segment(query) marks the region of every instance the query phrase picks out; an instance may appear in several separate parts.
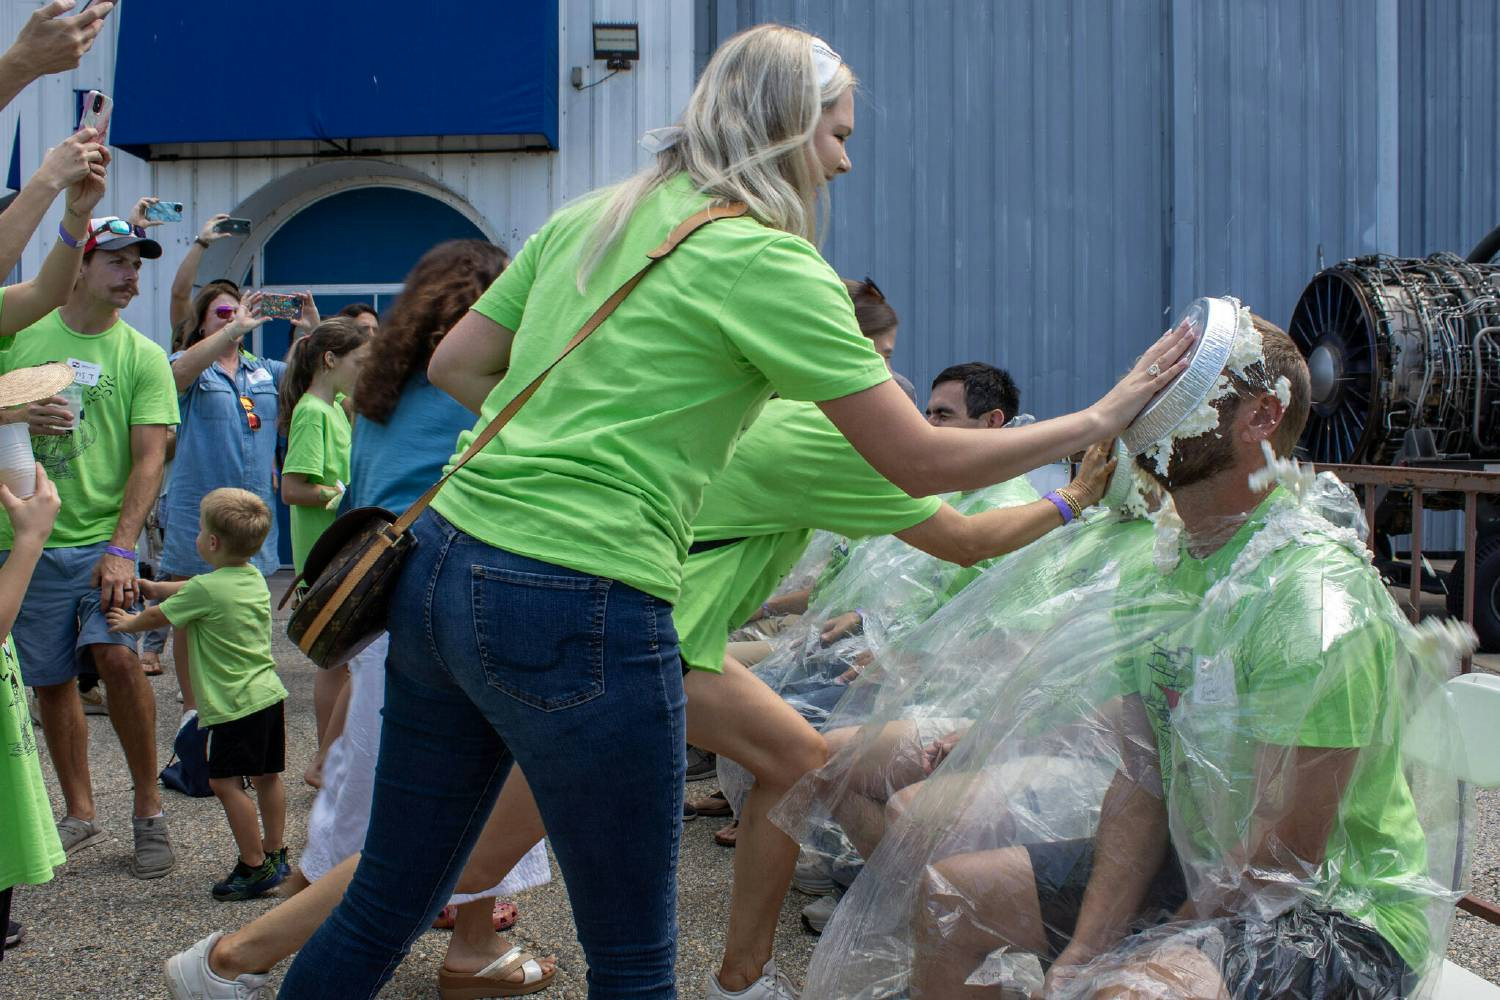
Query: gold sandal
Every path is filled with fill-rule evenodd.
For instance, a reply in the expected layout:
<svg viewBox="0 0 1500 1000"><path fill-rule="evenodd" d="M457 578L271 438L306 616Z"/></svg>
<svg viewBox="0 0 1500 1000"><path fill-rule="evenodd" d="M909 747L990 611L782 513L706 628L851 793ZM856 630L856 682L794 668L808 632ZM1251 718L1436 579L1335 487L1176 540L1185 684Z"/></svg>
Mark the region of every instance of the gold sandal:
<svg viewBox="0 0 1500 1000"><path fill-rule="evenodd" d="M481 1000L528 995L547 988L555 977L556 969L545 973L536 958L518 946L513 946L510 950L477 973L457 973L442 967L439 974L439 986L442 1000ZM523 981L519 983L507 980L509 976L518 969L524 972Z"/></svg>

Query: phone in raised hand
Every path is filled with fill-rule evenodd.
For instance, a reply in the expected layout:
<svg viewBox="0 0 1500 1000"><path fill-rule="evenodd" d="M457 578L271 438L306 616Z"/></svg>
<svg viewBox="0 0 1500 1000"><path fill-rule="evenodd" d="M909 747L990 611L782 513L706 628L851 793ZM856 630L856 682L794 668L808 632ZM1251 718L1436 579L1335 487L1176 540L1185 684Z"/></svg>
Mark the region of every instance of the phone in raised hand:
<svg viewBox="0 0 1500 1000"><path fill-rule="evenodd" d="M95 142L104 143L112 115L113 102L111 98L97 90L91 90L84 97L82 113L80 118L79 129L90 128L96 130Z"/></svg>
<svg viewBox="0 0 1500 1000"><path fill-rule="evenodd" d="M145 211L145 218L152 221L169 222L181 221L183 217L184 204L175 202L157 201L148 204Z"/></svg>
<svg viewBox="0 0 1500 1000"><path fill-rule="evenodd" d="M293 320L301 318L303 309L302 296L286 293L263 292L257 307L257 315L267 318Z"/></svg>
<svg viewBox="0 0 1500 1000"><path fill-rule="evenodd" d="M248 235L251 230L251 220L239 218L224 218L215 223L213 227L214 232L241 236Z"/></svg>

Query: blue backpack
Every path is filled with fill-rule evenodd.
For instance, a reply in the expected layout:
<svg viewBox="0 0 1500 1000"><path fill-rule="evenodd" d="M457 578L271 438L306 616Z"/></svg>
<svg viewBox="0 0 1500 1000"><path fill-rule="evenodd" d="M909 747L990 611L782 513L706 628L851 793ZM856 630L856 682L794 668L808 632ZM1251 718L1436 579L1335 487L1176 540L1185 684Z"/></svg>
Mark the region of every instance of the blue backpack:
<svg viewBox="0 0 1500 1000"><path fill-rule="evenodd" d="M207 757L208 731L199 728L197 716L195 712L180 729L175 737L173 747L173 760L160 772L160 780L164 786L191 797L211 797L213 793L209 784Z"/></svg>

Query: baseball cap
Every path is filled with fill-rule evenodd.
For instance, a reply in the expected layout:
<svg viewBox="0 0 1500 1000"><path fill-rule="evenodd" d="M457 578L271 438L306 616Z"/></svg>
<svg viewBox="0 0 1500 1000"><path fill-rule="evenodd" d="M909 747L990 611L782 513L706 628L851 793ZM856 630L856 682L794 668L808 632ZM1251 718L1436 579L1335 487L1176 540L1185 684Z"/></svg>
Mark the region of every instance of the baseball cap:
<svg viewBox="0 0 1500 1000"><path fill-rule="evenodd" d="M163 252L159 243L141 234L127 221L116 217L103 217L90 220L88 237L84 249L85 254L96 249L112 251L121 250L131 246L139 246L142 259L159 259Z"/></svg>

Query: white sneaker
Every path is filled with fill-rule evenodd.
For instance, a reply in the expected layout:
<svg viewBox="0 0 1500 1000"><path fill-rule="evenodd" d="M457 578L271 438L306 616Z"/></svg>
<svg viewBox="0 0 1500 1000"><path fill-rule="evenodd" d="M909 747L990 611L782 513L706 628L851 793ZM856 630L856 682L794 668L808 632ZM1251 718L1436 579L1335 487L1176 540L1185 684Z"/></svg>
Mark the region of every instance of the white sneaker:
<svg viewBox="0 0 1500 1000"><path fill-rule="evenodd" d="M823 896L834 892L838 887L832 876L830 867L825 858L802 849L795 867L792 883L793 888L808 895Z"/></svg>
<svg viewBox="0 0 1500 1000"><path fill-rule="evenodd" d="M801 912L801 917L805 928L813 934L821 935L831 919L842 895L840 891L821 897L803 908Z"/></svg>
<svg viewBox="0 0 1500 1000"><path fill-rule="evenodd" d="M231 981L221 978L210 969L208 958L216 942L223 936L222 932L215 932L186 950L171 957L164 964L163 970L169 991L174 1000L273 1000L273 990L266 984L270 975L260 974L244 974Z"/></svg>
<svg viewBox="0 0 1500 1000"><path fill-rule="evenodd" d="M799 994L785 975L778 972L774 958L764 965L761 977L742 991L732 992L724 989L719 983L715 974L711 972L707 975L707 985L706 1000L724 1000L724 998L738 998L738 1000L799 1000Z"/></svg>

